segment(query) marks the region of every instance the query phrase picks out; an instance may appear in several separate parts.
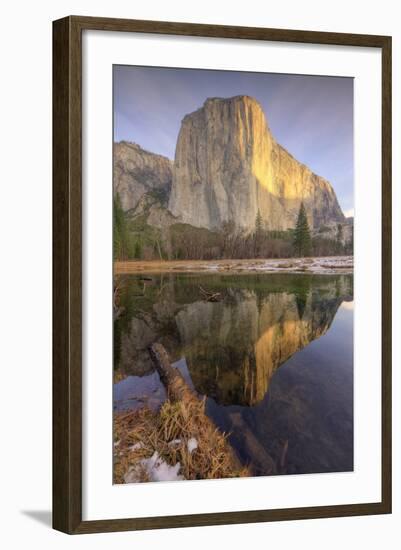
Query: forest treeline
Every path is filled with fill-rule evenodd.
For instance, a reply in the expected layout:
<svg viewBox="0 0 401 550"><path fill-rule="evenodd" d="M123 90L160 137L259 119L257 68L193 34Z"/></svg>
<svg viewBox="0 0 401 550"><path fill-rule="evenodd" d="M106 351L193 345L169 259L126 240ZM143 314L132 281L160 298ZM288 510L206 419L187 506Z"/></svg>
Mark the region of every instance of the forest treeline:
<svg viewBox="0 0 401 550"><path fill-rule="evenodd" d="M343 227L339 223L333 239L324 235L328 228L321 228L320 232L313 234L310 230L303 204L301 204L296 227L285 231L269 231L264 229L260 213L256 217L254 231L250 233L236 227L234 223L228 222L223 225L220 231L216 232L201 228L197 228L187 224L177 223L161 229L148 225L145 216L132 218L124 212L117 195L114 201L113 216L113 254L115 260L194 260L273 258L284 258L300 256L328 256L353 254L352 238L348 243L343 244Z"/></svg>

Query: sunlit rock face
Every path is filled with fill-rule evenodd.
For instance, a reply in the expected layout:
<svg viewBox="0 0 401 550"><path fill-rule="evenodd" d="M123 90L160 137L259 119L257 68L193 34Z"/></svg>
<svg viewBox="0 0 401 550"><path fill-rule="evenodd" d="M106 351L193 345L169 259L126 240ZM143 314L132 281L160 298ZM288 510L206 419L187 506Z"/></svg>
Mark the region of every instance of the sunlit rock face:
<svg viewBox="0 0 401 550"><path fill-rule="evenodd" d="M137 144L123 141L114 144L114 157L113 168L114 194L119 195L122 208L126 211L135 209L142 198L149 192L156 191L168 197L170 190L172 178L172 163L168 158L146 151Z"/></svg>
<svg viewBox="0 0 401 550"><path fill-rule="evenodd" d="M287 229L295 226L301 200L305 205L310 224L315 227L334 222L343 222L345 218L338 203L334 190L328 181L312 173L310 169L296 160L275 141L267 124L264 112L256 100L247 96L237 96L229 99L209 98L200 109L184 117L177 142L169 207L171 213L185 223L210 229L220 228L224 222L231 222L247 230L254 230L258 209L266 229Z"/></svg>

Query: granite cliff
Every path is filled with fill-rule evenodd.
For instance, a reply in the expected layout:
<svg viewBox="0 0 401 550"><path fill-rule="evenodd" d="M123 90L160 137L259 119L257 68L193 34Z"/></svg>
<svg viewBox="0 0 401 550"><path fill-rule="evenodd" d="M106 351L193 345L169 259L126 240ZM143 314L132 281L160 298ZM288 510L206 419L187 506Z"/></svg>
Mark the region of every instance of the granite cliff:
<svg viewBox="0 0 401 550"><path fill-rule="evenodd" d="M246 96L238 96L227 99L217 98L207 99L202 108L184 117L177 142L171 191L168 205L171 213L181 221L199 227L218 230L224 222L232 221L238 226L248 230L254 230L256 217L259 210L265 229L286 229L294 227L301 201L305 204L310 225L314 228L331 223L344 222L344 217L333 189L329 182L313 173L310 169L293 158L273 137L260 104L253 98Z"/></svg>
<svg viewBox="0 0 401 550"><path fill-rule="evenodd" d="M145 195L152 194L158 197L159 202L166 202L169 196L172 179L172 161L165 157L148 152L135 143L123 141L114 144L114 160L113 165L114 193L119 195L122 207L126 212L136 208Z"/></svg>
<svg viewBox="0 0 401 550"><path fill-rule="evenodd" d="M301 201L304 202L311 228L317 230L325 225L337 229L337 224L346 222L331 184L291 156L273 137L260 104L253 98L246 96L237 96L230 98L208 98L200 109L185 116L182 122L177 142L174 162L165 157L146 151L134 143L124 141L114 144L114 193L120 196L122 208L136 216L146 214L149 225L161 227L175 223L186 223L195 227L217 230L226 222L232 222L236 226L252 232L255 228L256 217L259 211L265 230L286 230L295 226Z"/></svg>

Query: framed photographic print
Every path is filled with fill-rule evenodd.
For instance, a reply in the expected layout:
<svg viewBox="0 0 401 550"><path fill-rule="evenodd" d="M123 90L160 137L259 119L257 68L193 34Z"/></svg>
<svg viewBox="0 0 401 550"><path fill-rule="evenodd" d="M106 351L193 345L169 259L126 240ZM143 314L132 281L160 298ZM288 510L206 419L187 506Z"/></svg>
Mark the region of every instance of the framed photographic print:
<svg viewBox="0 0 401 550"><path fill-rule="evenodd" d="M391 513L391 37L81 17L74 16L55 21L53 31L53 267L54 329L53 398L53 527L69 534Z"/></svg>

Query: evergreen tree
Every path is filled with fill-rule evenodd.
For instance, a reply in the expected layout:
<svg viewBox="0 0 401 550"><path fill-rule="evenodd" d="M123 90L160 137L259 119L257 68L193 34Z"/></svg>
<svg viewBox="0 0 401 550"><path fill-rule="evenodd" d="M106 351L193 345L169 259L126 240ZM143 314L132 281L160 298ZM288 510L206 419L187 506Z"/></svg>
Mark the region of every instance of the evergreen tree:
<svg viewBox="0 0 401 550"><path fill-rule="evenodd" d="M343 228L341 223L340 222L337 226L337 233L336 252L339 253L339 254L343 252Z"/></svg>
<svg viewBox="0 0 401 550"><path fill-rule="evenodd" d="M113 258L119 260L126 259L128 254L128 230L124 212L122 208L121 201L118 194L114 197L113 204Z"/></svg>
<svg viewBox="0 0 401 550"><path fill-rule="evenodd" d="M254 246L254 251L256 258L260 255L263 237L263 224L262 219L259 208L258 210L255 222Z"/></svg>
<svg viewBox="0 0 401 550"><path fill-rule="evenodd" d="M306 213L305 208L302 201L300 207L297 222L294 232L294 236L293 243L295 254L298 256L309 256L311 253L311 235Z"/></svg>
<svg viewBox="0 0 401 550"><path fill-rule="evenodd" d="M142 256L142 245L140 240L137 240L134 247L134 256L136 259L140 259Z"/></svg>
<svg viewBox="0 0 401 550"><path fill-rule="evenodd" d="M121 253L121 235L119 219L119 214L117 210L119 206L119 201L113 196L113 255L114 259L120 259Z"/></svg>
<svg viewBox="0 0 401 550"><path fill-rule="evenodd" d="M256 233L261 233L262 231L262 219L259 208L258 210L255 223L255 227Z"/></svg>

